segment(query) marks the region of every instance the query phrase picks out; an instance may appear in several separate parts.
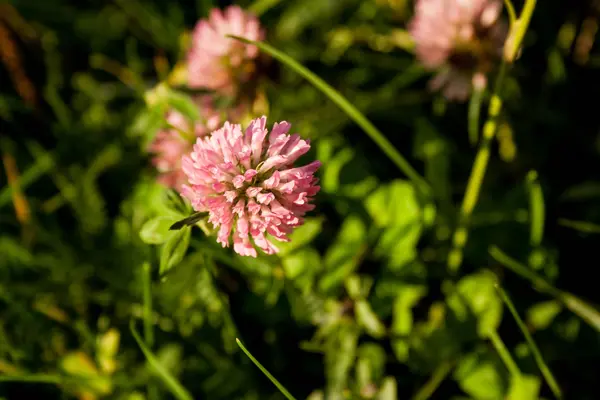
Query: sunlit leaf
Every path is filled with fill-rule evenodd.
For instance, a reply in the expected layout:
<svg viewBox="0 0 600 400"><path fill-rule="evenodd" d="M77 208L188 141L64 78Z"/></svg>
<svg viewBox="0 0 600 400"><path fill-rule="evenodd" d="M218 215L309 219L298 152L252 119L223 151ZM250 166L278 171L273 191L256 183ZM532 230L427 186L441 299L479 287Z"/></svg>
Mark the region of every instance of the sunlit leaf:
<svg viewBox="0 0 600 400"><path fill-rule="evenodd" d="M178 264L184 257L189 245L191 233L191 228L188 227L176 232L165 242L161 249L159 273L162 275Z"/></svg>
<svg viewBox="0 0 600 400"><path fill-rule="evenodd" d="M167 241L174 233L168 230L175 221L174 217L158 216L147 221L142 227L140 231L140 237L144 243L151 244L161 244Z"/></svg>

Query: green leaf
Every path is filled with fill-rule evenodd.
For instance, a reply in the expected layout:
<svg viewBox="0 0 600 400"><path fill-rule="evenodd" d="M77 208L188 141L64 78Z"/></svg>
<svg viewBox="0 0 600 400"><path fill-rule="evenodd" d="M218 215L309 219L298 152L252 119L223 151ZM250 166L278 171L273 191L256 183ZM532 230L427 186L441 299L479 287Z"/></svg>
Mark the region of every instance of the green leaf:
<svg viewBox="0 0 600 400"><path fill-rule="evenodd" d="M297 228L289 235L291 241L287 242L283 242L276 244L279 248L279 255L283 257L308 244L321 232L323 223L323 218L306 218L304 224Z"/></svg>
<svg viewBox="0 0 600 400"><path fill-rule="evenodd" d="M341 394L348 386L348 381L349 373L355 362L356 353L359 333L355 326L349 326L347 325L340 328L334 333L331 334L327 344L325 355L326 386L325 399L341 398Z"/></svg>
<svg viewBox="0 0 600 400"><path fill-rule="evenodd" d="M486 351L485 353L471 353L465 356L459 363L454 373L454 378L462 390L474 399L478 400L497 399L502 399L505 392L505 376L503 375L504 367L496 358Z"/></svg>
<svg viewBox="0 0 600 400"><path fill-rule="evenodd" d="M366 300L358 300L355 304L355 314L358 324L366 330L368 334L375 338L381 338L385 335L386 331L385 327L374 312Z"/></svg>
<svg viewBox="0 0 600 400"><path fill-rule="evenodd" d="M357 353L357 381L361 381L364 383L377 382L382 378L385 370L386 358L386 352L380 345L373 343L364 343L359 346ZM362 370L359 372L358 366L363 364Z"/></svg>
<svg viewBox="0 0 600 400"><path fill-rule="evenodd" d="M497 330L502 317L503 304L497 293L495 288L496 278L494 274L488 271L482 271L477 273L469 275L461 279L457 285L456 292L449 296L447 302L459 324L464 324L469 327L471 318L476 318L477 326L477 332L480 337L487 337L489 332Z"/></svg>
<svg viewBox="0 0 600 400"><path fill-rule="evenodd" d="M321 264L320 255L315 249L308 247L297 251L284 257L282 261L282 266L288 279L293 280L296 286L304 286L300 280L303 281L305 276L310 282L304 282L310 284L313 276L317 269Z"/></svg>
<svg viewBox="0 0 600 400"><path fill-rule="evenodd" d="M324 292L332 290L339 286L345 279L349 275L357 268L360 258L366 247L366 227L363 221L358 217L354 215L350 215L345 219L336 239L329 247L324 257L325 272L319 283L319 289Z"/></svg>
<svg viewBox="0 0 600 400"><path fill-rule="evenodd" d="M140 231L140 237L143 242L147 244L155 244L153 245L161 244L167 241L172 234L169 230L170 226L174 223L176 219L166 216L158 216L145 222Z"/></svg>
<svg viewBox="0 0 600 400"><path fill-rule="evenodd" d="M562 311L563 307L557 300L552 300L544 302L540 302L529 308L527 312L527 317L528 325L533 327L537 330L547 328L552 322L557 315Z"/></svg>
<svg viewBox="0 0 600 400"><path fill-rule="evenodd" d="M508 392L505 400L536 400L540 398L539 393L541 385L540 379L534 376L526 375L517 375L512 378Z"/></svg>
<svg viewBox="0 0 600 400"><path fill-rule="evenodd" d="M190 242L191 228L187 227L173 234L163 246L161 250L159 273L161 276L178 264L184 257Z"/></svg>
<svg viewBox="0 0 600 400"><path fill-rule="evenodd" d="M386 377L383 381L381 385L380 389L376 397L376 400L398 400L397 389L397 383L395 377Z"/></svg>
<svg viewBox="0 0 600 400"><path fill-rule="evenodd" d="M191 97L180 92L171 89L167 92L166 99L167 103L179 112L184 116L191 122L199 121L201 117L199 106L193 101Z"/></svg>
<svg viewBox="0 0 600 400"><path fill-rule="evenodd" d="M393 320L391 330L392 335L399 338L392 341L392 347L396 356L399 361L404 362L408 359L409 353L409 341L406 339L412 330L413 324L413 320L412 309L417 303L427 293L427 287L422 285L415 285L399 283L396 298L394 302L393 315Z"/></svg>
<svg viewBox="0 0 600 400"><path fill-rule="evenodd" d="M129 127L127 132L130 137L137 137L141 136L144 138L143 145L146 145L152 141L157 133L164 125L166 107L162 104L152 106L150 107L146 107L139 112Z"/></svg>
<svg viewBox="0 0 600 400"><path fill-rule="evenodd" d="M447 325L447 309L444 303L440 302L434 302L430 308L429 313L429 318L425 321L421 321L415 324L413 332L408 338L410 345L410 356L407 361L408 365L413 368L424 374L431 373L443 363L448 362L453 362L462 350L462 343L456 331L451 329Z"/></svg>
<svg viewBox="0 0 600 400"><path fill-rule="evenodd" d="M375 254L381 257L387 258L389 267L398 270L416 257L416 246L420 238L422 230L422 214L413 185L406 181L396 180L389 184L381 186L366 199L365 206L377 227L384 229L375 250Z"/></svg>

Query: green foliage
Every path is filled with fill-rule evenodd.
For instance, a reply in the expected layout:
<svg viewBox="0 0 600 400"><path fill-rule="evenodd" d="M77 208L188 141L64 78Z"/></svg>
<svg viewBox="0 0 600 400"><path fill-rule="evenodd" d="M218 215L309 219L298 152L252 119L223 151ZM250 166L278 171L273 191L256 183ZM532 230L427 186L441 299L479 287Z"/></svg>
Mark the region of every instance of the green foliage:
<svg viewBox="0 0 600 400"><path fill-rule="evenodd" d="M219 2L209 0L166 2L155 0L88 1L76 4L65 0L14 0L0 6L0 158L0 399L25 398L33 393L44 398L145 400L206 398L211 400L288 398L377 400L449 398L530 400L555 396L578 399L596 399L600 320L596 283L592 276L600 226L598 166L600 154L594 96L600 88L598 54L591 31L598 14L591 2L572 5L537 1L529 27L516 4L514 38L524 38L522 55L506 67L501 86L476 93L468 104L452 103L427 89L428 71L417 62L407 27L414 2L383 0L266 0L234 2L259 14L268 36L260 46L269 73L248 85L265 95L252 106L268 116L269 124L285 119L313 146L305 158L321 160L316 207L273 256L243 257L217 243L206 213L196 214L180 194L157 183L148 148L159 131L170 128L164 113L175 109L193 124L205 117L181 79L190 29ZM469 185L474 160L489 120L496 126L479 185ZM499 115L486 115L493 91L502 100ZM29 81L36 101L30 102L19 88ZM459 268L448 268L448 257L460 250ZM466 213L460 201L465 194L473 209ZM222 108L239 99L222 98L217 103ZM512 295L508 298L495 288L499 283ZM511 42L510 57L519 54Z"/></svg>

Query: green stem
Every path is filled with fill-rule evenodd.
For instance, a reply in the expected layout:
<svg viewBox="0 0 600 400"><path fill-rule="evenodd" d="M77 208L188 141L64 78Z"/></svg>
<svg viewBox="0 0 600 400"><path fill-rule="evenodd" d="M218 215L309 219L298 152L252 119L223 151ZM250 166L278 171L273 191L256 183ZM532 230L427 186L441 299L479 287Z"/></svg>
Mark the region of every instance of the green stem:
<svg viewBox="0 0 600 400"><path fill-rule="evenodd" d="M292 69L311 83L324 94L349 116L378 146L403 173L427 196L430 194L430 189L427 183L410 164L394 147L391 143L358 109L336 90L312 72L292 58L284 53L265 43L252 41L238 36L228 35L230 37L243 42L257 46L258 48Z"/></svg>
<svg viewBox="0 0 600 400"><path fill-rule="evenodd" d="M508 13L509 17L510 26L511 28L514 24L516 20L516 15L514 7L511 1L512 0L504 0L504 3Z"/></svg>
<svg viewBox="0 0 600 400"><path fill-rule="evenodd" d="M474 88L472 94L469 105L468 112L468 134L470 143L474 146L477 144L479 133L479 126L480 114L482 105L483 95L486 92L480 88Z"/></svg>
<svg viewBox="0 0 600 400"><path fill-rule="evenodd" d="M513 259L497 247L492 245L489 250L490 255L496 260L520 276L530 281L538 290L549 294L561 302L572 312L577 315L597 331L600 332L600 312L592 306L571 293L560 290L556 288L540 276L533 272L526 266Z"/></svg>
<svg viewBox="0 0 600 400"><path fill-rule="evenodd" d="M514 61L526 33L536 5L536 0L526 0L520 15L518 19L512 24L509 36L505 44L504 52L505 60L510 63Z"/></svg>
<svg viewBox="0 0 600 400"><path fill-rule="evenodd" d="M447 262L448 268L451 273L456 273L462 264L463 258L463 251L468 239L468 229L469 221L480 194L483 181L489 161L492 142L496 134L499 118L502 108L502 101L500 94L506 73L508 63L513 61L515 55L521 44L536 4L536 0L526 0L521 16L511 29L511 38L505 46L505 57L502 61L488 109L488 118L483 127L483 135L471 172L463 200L457 227L452 239L452 248L449 252Z"/></svg>
<svg viewBox="0 0 600 400"><path fill-rule="evenodd" d="M554 395L558 399L562 399L562 393L559 386L543 358L536 344L523 321L520 317L514 305L504 290L499 285L495 285L496 289L512 315L523 334L526 340L534 358L543 376Z"/></svg>
<svg viewBox="0 0 600 400"><path fill-rule="evenodd" d="M237 337L236 342L238 345L246 355L263 373L280 391L288 400L296 400L282 384L272 375L262 365L245 347Z"/></svg>
<svg viewBox="0 0 600 400"><path fill-rule="evenodd" d="M30 167L22 174L18 178L13 186L18 187L24 192L27 187L36 181L42 176L52 169L54 162L51 152L46 152L39 157L36 157L36 163ZM13 187L9 185L0 190L0 207L1 207L11 202Z"/></svg>
<svg viewBox="0 0 600 400"><path fill-rule="evenodd" d="M571 220L563 218L558 218L558 224L567 227L577 230L581 232L590 233L600 233L600 225L596 224L586 221L581 221Z"/></svg>
<svg viewBox="0 0 600 400"><path fill-rule="evenodd" d="M31 374L29 375L0 375L0 382L18 382L35 383L56 384L60 384L66 381L68 377L64 376L43 374Z"/></svg>
<svg viewBox="0 0 600 400"><path fill-rule="evenodd" d="M144 341L150 350L154 345L154 335L152 319L152 309L151 280L151 263L145 262L142 267L143 281L143 311L144 333ZM148 398L154 400L159 398L158 388L153 381L149 381L147 385Z"/></svg>
<svg viewBox="0 0 600 400"><path fill-rule="evenodd" d="M429 399L451 371L452 369L452 362L444 362L437 367L430 378L419 390L412 398L412 400L425 400Z"/></svg>
<svg viewBox="0 0 600 400"><path fill-rule="evenodd" d="M462 263L463 257L463 251L468 239L468 225L475 206L478 200L490 157L491 147L497 128L499 115L502 108L502 102L499 93L503 83L507 68L506 63L502 62L500 69L495 85L494 91L490 101L488 112L488 118L483 128L483 134L468 181L462 204L457 227L453 237L453 247L449 253L447 262L449 270L453 273L457 272Z"/></svg>
<svg viewBox="0 0 600 400"><path fill-rule="evenodd" d="M495 349L510 373L512 377L520 376L521 373L516 363L508 350L498 334L496 330L492 330L489 334L490 340Z"/></svg>

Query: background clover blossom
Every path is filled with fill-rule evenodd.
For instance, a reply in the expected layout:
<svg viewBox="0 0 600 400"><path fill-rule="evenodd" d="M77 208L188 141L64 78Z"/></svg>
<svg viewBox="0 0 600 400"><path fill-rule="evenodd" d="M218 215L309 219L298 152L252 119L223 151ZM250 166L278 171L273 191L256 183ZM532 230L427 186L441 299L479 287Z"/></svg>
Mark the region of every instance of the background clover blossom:
<svg viewBox="0 0 600 400"><path fill-rule="evenodd" d="M193 125L182 114L175 110L170 110L166 116L166 121L171 127L158 132L149 147L149 151L154 154L152 161L159 173L157 180L165 186L178 189L182 184L186 182L186 178L181 168L181 159L183 155L191 151L196 138L203 136L215 129L221 124L222 118L219 112L213 107L212 100L209 96L201 96L196 101L201 111L202 118Z"/></svg>
<svg viewBox="0 0 600 400"><path fill-rule="evenodd" d="M418 0L415 9L415 14L409 25L409 31L415 43L416 56L426 68L442 70L430 81L430 89L435 90L442 90L446 98L453 100L464 100L468 97L475 78L477 86L481 86L486 74L501 56L503 44L507 34L507 26L500 18L503 4L501 0Z"/></svg>
<svg viewBox="0 0 600 400"><path fill-rule="evenodd" d="M240 125L225 122L222 128L203 138L198 138L191 154L183 157L182 166L190 185L183 185L181 192L191 203L195 211L209 211L209 220L215 228L219 227L217 241L224 247L228 246L233 235L234 251L241 255L256 257L257 253L250 240L268 255L278 252L278 248L268 239L267 235L279 241L289 241L288 234L292 232L293 228L302 224L305 213L315 208L310 199L319 191L318 180L313 175L320 166L320 161L314 161L304 166L294 168L293 163L310 149L309 141L301 139L298 134L288 135L291 125L287 122L275 123L269 134L266 124L266 116L252 121L244 132Z"/></svg>
<svg viewBox="0 0 600 400"><path fill-rule="evenodd" d="M193 88L205 88L219 91L228 94L232 94L238 85L250 79L253 74L255 67L254 60L258 57L259 53L257 46L248 45L227 37L227 35L234 35L257 41L264 39L264 32L255 16L243 10L238 6L231 6L222 11L218 9L212 9L209 18L199 21L194 29L192 36L192 44L188 54L188 85Z"/></svg>

